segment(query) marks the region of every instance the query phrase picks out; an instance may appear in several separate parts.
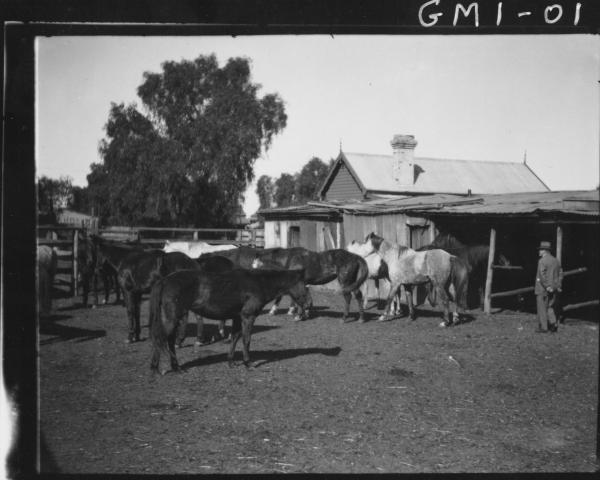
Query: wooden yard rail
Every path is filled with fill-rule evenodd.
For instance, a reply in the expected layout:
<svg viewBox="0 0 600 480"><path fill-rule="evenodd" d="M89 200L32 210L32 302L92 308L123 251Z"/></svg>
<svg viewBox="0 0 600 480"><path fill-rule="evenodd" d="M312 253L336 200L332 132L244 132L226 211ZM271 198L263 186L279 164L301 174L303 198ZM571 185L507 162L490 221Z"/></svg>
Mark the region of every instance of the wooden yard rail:
<svg viewBox="0 0 600 480"><path fill-rule="evenodd" d="M239 246L243 246L264 247L264 231L255 229L250 230L242 229L210 228L187 228L165 227L110 227L101 230L100 233L103 237L122 240L137 241L145 245L158 246L163 246L166 240L177 241L183 241L187 240L196 241L203 241L207 243L216 245L221 244L233 244Z"/></svg>
<svg viewBox="0 0 600 480"><path fill-rule="evenodd" d="M50 246L56 249L58 258L59 265L56 274L67 274L69 277L69 287L71 295L76 295L78 291L78 273L79 267L78 262L79 234L86 231L81 227L48 225L38 226L37 245L45 245Z"/></svg>
<svg viewBox="0 0 600 480"><path fill-rule="evenodd" d="M502 292L498 292L492 293L492 288L493 274L495 270L524 270L519 266L511 266L495 265L493 262L496 252L496 227L490 227L490 237L488 263L484 297L484 311L487 315L491 313L491 305L492 299L511 296L533 292L536 287L530 286ZM556 223L556 257L561 263L563 254L564 240L563 229L560 223ZM566 311L582 307L600 305L600 299L591 300L563 306L561 310ZM563 278L570 276L584 273L589 270L585 267L581 267L563 272Z"/></svg>
<svg viewBox="0 0 600 480"><path fill-rule="evenodd" d="M104 238L125 241L138 241L144 245L162 248L166 240L197 240L204 241L210 244L231 244L239 246L244 245L258 247L264 247L264 230L184 228L138 227L117 227L104 228L98 232ZM59 225L39 225L38 230L37 245L47 245L53 247L57 250L59 265L56 274L68 276L69 291L72 296L77 296L79 287L78 280L79 273L78 256L80 237L84 238L90 231L86 228L82 227ZM161 238L154 238L160 233L167 233ZM57 278L60 284L61 279Z"/></svg>
<svg viewBox="0 0 600 480"><path fill-rule="evenodd" d="M535 288L534 286L532 286L501 292L492 293L490 298L497 298L511 296L520 294L524 293L533 292ZM586 272L588 268L584 267L579 268L563 272L563 277L565 277L577 274Z"/></svg>

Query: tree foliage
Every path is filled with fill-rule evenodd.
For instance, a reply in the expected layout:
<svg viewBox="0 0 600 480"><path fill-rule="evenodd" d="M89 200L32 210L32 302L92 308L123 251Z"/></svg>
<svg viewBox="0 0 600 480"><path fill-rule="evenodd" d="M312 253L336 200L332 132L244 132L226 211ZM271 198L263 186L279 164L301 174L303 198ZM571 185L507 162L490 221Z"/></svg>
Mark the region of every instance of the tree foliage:
<svg viewBox="0 0 600 480"><path fill-rule="evenodd" d="M38 211L45 213L44 214L55 213L62 208L67 208L72 202L73 192L72 179L67 176L62 176L57 179L53 179L46 176L42 176L37 180Z"/></svg>
<svg viewBox="0 0 600 480"><path fill-rule="evenodd" d="M296 205L300 205L313 200L318 200L319 190L325 180L330 169L334 162L333 158L327 164L317 157L314 157L306 163L300 171L294 174L284 173L275 180L266 175L261 176L257 183L256 192L259 198L260 204L260 208L281 207Z"/></svg>
<svg viewBox="0 0 600 480"><path fill-rule="evenodd" d="M92 165L88 178L90 200L96 207L101 217L112 223L122 224L220 226L227 224L237 208L245 190L254 177L254 164L263 149L268 149L275 135L285 127L287 119L283 102L276 93L259 96L260 85L251 82L250 61L244 58L231 58L221 69L214 55L197 57L194 61L164 62L160 73L146 72L137 93L143 104L143 113L134 105L112 104L106 126L106 137L101 141L99 150L104 162Z"/></svg>

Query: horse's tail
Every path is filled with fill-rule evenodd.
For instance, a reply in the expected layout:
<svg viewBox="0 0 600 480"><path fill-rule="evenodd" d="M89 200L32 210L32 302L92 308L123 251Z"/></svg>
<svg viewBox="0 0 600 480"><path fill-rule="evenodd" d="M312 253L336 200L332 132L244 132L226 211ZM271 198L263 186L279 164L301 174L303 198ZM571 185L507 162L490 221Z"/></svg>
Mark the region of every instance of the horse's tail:
<svg viewBox="0 0 600 480"><path fill-rule="evenodd" d="M455 301L459 308L466 309L467 307L468 274L468 266L463 260L455 256L450 256L451 270L451 282L454 287L455 293Z"/></svg>
<svg viewBox="0 0 600 480"><path fill-rule="evenodd" d="M151 290L149 304L149 332L156 358L159 358L160 352L167 349L167 337L162 322L162 299L163 281L159 279L153 286Z"/></svg>
<svg viewBox="0 0 600 480"><path fill-rule="evenodd" d="M360 287L367 279L369 275L368 266L365 259L357 255L355 256L358 258L357 263L357 267L356 274L354 280L351 284L342 287L343 293L350 293L360 288Z"/></svg>

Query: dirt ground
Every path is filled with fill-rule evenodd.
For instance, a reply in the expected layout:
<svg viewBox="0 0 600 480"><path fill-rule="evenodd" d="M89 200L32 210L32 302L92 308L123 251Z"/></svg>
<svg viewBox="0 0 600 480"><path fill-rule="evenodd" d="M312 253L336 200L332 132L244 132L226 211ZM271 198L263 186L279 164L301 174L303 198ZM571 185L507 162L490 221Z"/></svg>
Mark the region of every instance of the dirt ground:
<svg viewBox="0 0 600 480"><path fill-rule="evenodd" d="M336 291L313 290L315 311L312 319L294 323L282 308L277 316L260 315L255 325L251 347L252 369L227 367L226 353L230 345L220 342L194 348L195 325L189 326L185 346L177 352L185 373L151 377L149 368L150 350L147 327L147 300L142 305L143 342L127 346L125 307L110 305L85 310L70 299L57 300L55 315L41 322L39 332L41 472L82 473L273 473L324 472L359 473L596 471L598 368L598 321L567 319L556 334L535 334L535 315L503 311L489 318L475 311L470 321L449 329L440 328L438 312L422 308L414 323L405 317L384 323L375 322L377 310L368 310L366 323L341 324L342 298ZM207 330L216 332L216 322L207 321ZM241 362L241 344L235 359Z"/></svg>

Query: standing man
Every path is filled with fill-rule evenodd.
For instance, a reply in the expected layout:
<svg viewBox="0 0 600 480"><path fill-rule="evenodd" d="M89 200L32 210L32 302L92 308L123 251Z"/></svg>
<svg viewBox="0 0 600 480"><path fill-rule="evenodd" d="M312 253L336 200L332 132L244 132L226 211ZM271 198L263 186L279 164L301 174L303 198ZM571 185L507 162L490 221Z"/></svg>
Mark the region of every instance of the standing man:
<svg viewBox="0 0 600 480"><path fill-rule="evenodd" d="M551 247L551 243L547 241L542 241L538 249L540 258L538 264L535 286L536 303L537 307L538 329L535 331L539 333L552 332L556 332L558 324L557 321L558 296L561 291L562 276L562 272L560 264L556 258L550 254Z"/></svg>

